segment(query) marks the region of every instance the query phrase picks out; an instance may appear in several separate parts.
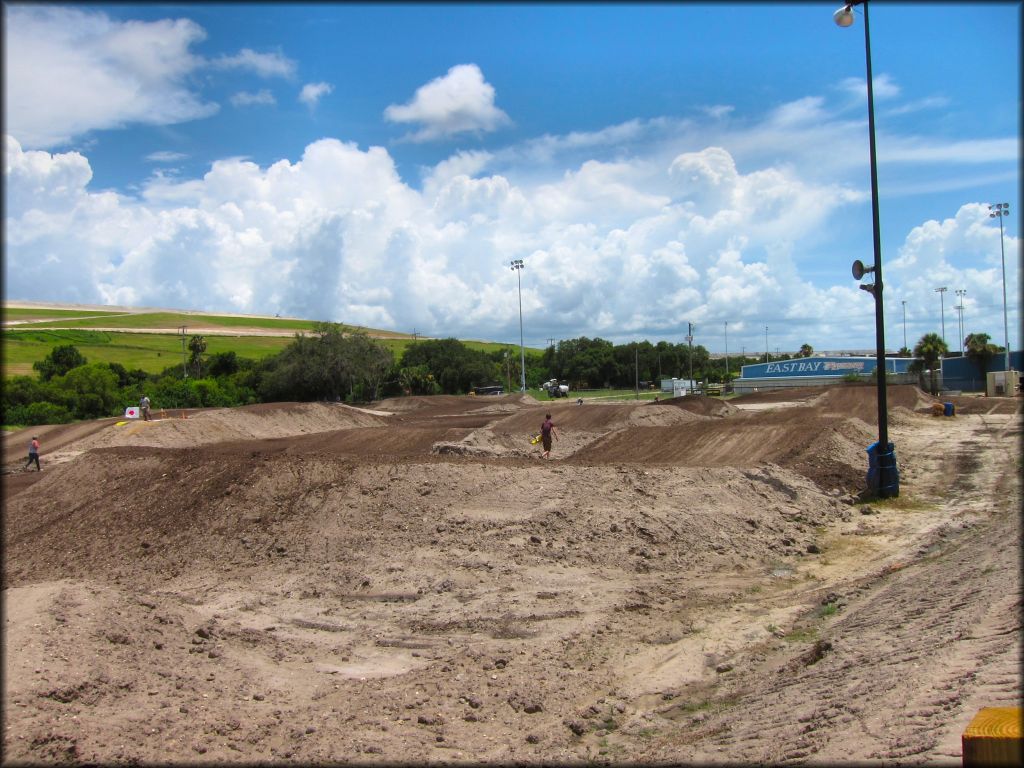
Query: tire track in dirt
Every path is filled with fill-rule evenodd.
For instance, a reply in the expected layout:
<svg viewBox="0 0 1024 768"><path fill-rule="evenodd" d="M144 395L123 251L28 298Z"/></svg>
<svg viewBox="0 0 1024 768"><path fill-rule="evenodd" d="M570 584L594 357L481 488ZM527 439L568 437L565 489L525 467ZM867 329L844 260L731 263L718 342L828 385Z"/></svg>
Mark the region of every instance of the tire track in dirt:
<svg viewBox="0 0 1024 768"><path fill-rule="evenodd" d="M863 760L926 762L960 760L960 735L980 706L1014 706L1020 699L1020 509L1019 467L1014 457L1020 422L991 425L975 417L970 433L984 439L964 441L964 431L950 432L945 447L953 448L953 456L944 457L941 434L932 470L950 462L961 467L967 454L978 481L960 482L964 475L952 475L940 492L943 499L935 517L940 521L904 560L906 564L855 585L842 595L840 612L817 629L821 634L801 657L778 648L776 657L770 654L762 669L722 685L715 695L728 706L727 713L686 722L672 738L702 746L684 759L771 764L809 760L840 764L856 754ZM649 754L657 759L671 757L672 751L667 745ZM677 706L662 713L675 720L686 710ZM994 506L990 494L993 489L1006 491Z"/></svg>

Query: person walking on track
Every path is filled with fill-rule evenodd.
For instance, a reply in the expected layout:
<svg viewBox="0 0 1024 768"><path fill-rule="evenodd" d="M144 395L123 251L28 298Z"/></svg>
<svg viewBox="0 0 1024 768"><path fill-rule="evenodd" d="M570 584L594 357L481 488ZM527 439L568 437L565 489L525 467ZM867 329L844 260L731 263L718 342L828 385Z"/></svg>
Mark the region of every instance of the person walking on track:
<svg viewBox="0 0 1024 768"><path fill-rule="evenodd" d="M28 457L25 467L27 470L34 461L38 471L41 471L39 456L40 445L37 436L33 436L29 444Z"/></svg>
<svg viewBox="0 0 1024 768"><path fill-rule="evenodd" d="M144 393L140 401L140 409L142 417L144 421L150 421L150 400Z"/></svg>
<svg viewBox="0 0 1024 768"><path fill-rule="evenodd" d="M541 426L541 435L543 450L542 459L549 459L552 445L552 437L558 440L558 431L551 419L551 413L545 415L545 420Z"/></svg>

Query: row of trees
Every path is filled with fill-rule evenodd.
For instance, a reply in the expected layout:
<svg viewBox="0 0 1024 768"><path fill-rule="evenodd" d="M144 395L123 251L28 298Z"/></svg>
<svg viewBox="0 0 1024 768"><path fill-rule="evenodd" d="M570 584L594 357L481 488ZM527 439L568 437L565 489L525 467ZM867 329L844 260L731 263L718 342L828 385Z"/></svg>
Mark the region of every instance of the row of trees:
<svg viewBox="0 0 1024 768"><path fill-rule="evenodd" d="M116 363L89 363L73 345L55 346L47 357L33 365L39 377L19 376L4 382L3 424L44 424L117 415L147 393L156 408L219 407L268 402L322 400L364 402L402 394L463 394L477 386L503 385L514 390L522 375L518 347L501 348L489 352L472 348L455 339L419 341L407 347L397 361L389 349L361 332L348 333L335 323L317 323L309 335L299 334L281 353L258 361L240 358L232 351L207 356L204 337L194 335L188 345L191 354L184 369L174 365L157 374L127 369ZM631 388L639 381L655 383L671 376L721 383L737 376L741 365L757 361L761 358L712 358L704 346L643 341L619 345L599 338L580 337L555 343L542 353L527 355L525 377L528 387L535 388L552 377L569 382L572 389ZM949 353L945 343L937 334L925 334L912 351L921 372L936 369L938 360ZM965 340L967 353L984 372L990 358L1002 351L984 334L972 334ZM804 343L797 356L811 357L814 349Z"/></svg>

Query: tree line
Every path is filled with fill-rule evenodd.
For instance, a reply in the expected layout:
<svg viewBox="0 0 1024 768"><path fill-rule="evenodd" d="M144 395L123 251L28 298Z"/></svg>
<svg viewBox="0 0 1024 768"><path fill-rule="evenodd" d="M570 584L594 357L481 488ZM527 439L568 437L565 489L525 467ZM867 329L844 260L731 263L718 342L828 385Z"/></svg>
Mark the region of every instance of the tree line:
<svg viewBox="0 0 1024 768"><path fill-rule="evenodd" d="M187 345L191 355L185 365L173 365L156 374L127 369L118 363L90 362L72 345L55 346L44 359L33 364L38 376L17 376L5 381L2 403L4 425L48 424L121 415L126 406L137 404L144 393L156 408L224 407L269 402L307 401L368 402L398 395L466 394L475 387L500 385L516 391L522 375L519 349L512 346L489 351L474 349L456 339L422 340L409 345L397 359L387 347L361 332L347 332L337 323L315 323L311 334L299 334L278 354L256 361L226 351L207 356L204 337L195 334ZM674 377L716 383L738 378L741 365L762 361L760 357L712 357L704 346L643 341L617 345L605 339L581 337L557 342L540 353L525 354L525 381L531 389L552 378L569 383L571 390L657 386L660 380ZM948 349L936 334L926 334L912 351L921 370L931 370ZM983 369L989 357L1002 351L984 334L971 334L967 339L967 352ZM805 343L796 357L810 357L814 350ZM791 359L791 355L775 355L772 360Z"/></svg>
<svg viewBox="0 0 1024 768"><path fill-rule="evenodd" d="M266 402L311 401L367 402L398 395L464 394L479 386L502 386L516 391L522 375L520 349L513 346L486 351L474 349L454 338L418 341L409 345L397 359L387 347L361 332L347 332L337 323L315 323L310 334L299 333L280 353L257 361L226 352L206 355L206 342L200 334L190 337L188 360L155 374L113 363L88 361L73 344L55 346L44 359L33 364L36 376L16 376L5 381L2 403L4 425L34 425L115 416L147 395L155 408L225 407ZM630 388L639 380L651 383L662 377L689 377L719 380L725 375L724 361L712 359L704 347L643 342L617 345L603 339L583 337L556 343L541 353L525 353L525 380L530 389L553 377L570 382L571 388ZM733 375L738 374L738 361L733 363Z"/></svg>

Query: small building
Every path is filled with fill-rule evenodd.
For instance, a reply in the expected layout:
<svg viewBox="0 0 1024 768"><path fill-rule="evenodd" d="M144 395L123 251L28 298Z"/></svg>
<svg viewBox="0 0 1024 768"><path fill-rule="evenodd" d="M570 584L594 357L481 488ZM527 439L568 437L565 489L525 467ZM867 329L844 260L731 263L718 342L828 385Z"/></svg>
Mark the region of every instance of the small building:
<svg viewBox="0 0 1024 768"><path fill-rule="evenodd" d="M819 386L841 383L853 377L866 381L872 379L878 360L873 356L822 356L818 357L798 358L741 366L741 377L732 381L735 394L749 394L755 392L796 387ZM893 383L916 383L919 377L908 372L908 368L914 363L914 358L885 358L885 368L888 380Z"/></svg>
<svg viewBox="0 0 1024 768"><path fill-rule="evenodd" d="M662 392L667 393L671 392L673 397L683 396L696 393L698 389L698 383L694 380L678 378L674 377L670 379L661 379L660 388Z"/></svg>

